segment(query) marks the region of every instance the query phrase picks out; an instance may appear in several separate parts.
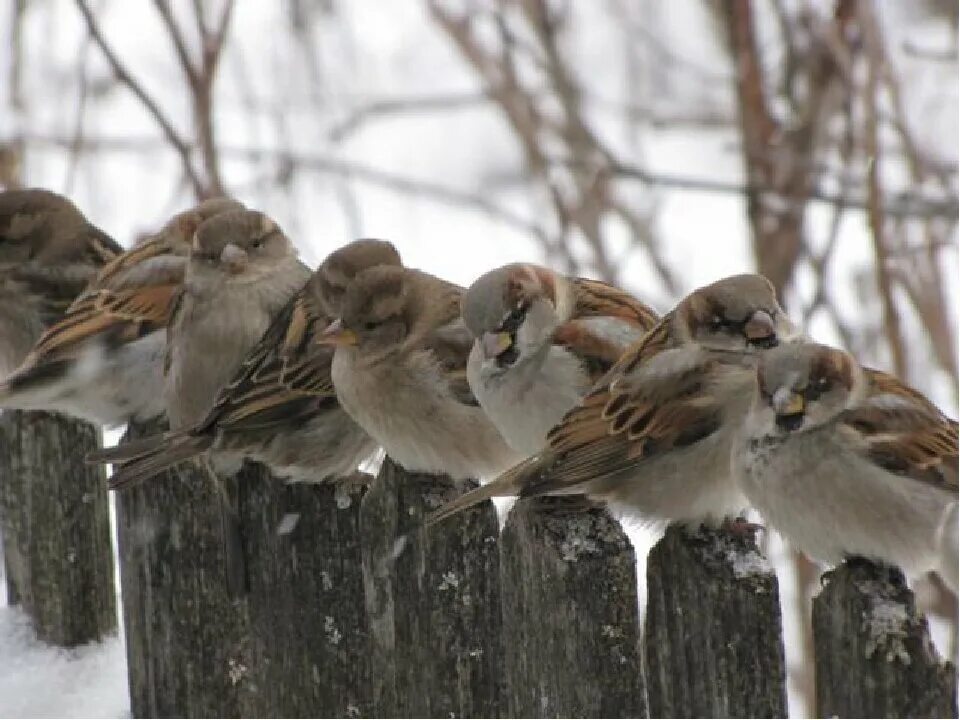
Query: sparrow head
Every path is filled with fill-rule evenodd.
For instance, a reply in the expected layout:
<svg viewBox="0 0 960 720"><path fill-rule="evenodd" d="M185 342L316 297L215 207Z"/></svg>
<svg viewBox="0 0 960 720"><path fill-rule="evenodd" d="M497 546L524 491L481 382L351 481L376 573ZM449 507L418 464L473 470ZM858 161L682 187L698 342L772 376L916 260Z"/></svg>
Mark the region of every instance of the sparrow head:
<svg viewBox="0 0 960 720"><path fill-rule="evenodd" d="M850 355L841 350L811 343L795 343L783 345L762 355L757 370L757 404L775 426L777 434L784 434L824 424L846 409L859 374L858 367Z"/></svg>
<svg viewBox="0 0 960 720"><path fill-rule="evenodd" d="M417 318L417 300L412 283L402 267L381 265L365 270L358 274L344 295L341 316L322 333L318 341L322 344L342 346L356 346L364 355L375 356L384 353L401 344L408 334Z"/></svg>
<svg viewBox="0 0 960 720"><path fill-rule="evenodd" d="M247 282L257 279L276 270L283 262L296 257L295 248L276 223L264 213L248 210L230 210L212 216L200 224L193 237L190 253L190 272L199 274L218 273L225 274L228 280Z"/></svg>
<svg viewBox="0 0 960 720"><path fill-rule="evenodd" d="M229 198L222 197L207 200L188 210L179 213L171 218L155 237L162 239L174 253L185 255L189 253L192 239L201 224L208 219L225 212L234 211L241 211L245 209L241 203Z"/></svg>
<svg viewBox="0 0 960 720"><path fill-rule="evenodd" d="M504 370L533 355L547 343L561 320L558 315L558 294L561 290L561 279L548 269L528 264L511 264L486 273L476 280L464 294L461 303L461 313L466 326L474 338L485 363Z"/></svg>
<svg viewBox="0 0 960 720"><path fill-rule="evenodd" d="M122 249L113 239L90 223L76 206L67 198L46 190L34 188L3 191L0 195L0 263L38 262L45 264L87 261L93 266L101 266L121 253Z"/></svg>
<svg viewBox="0 0 960 720"><path fill-rule="evenodd" d="M364 270L381 265L398 267L402 266L400 255L392 243L383 240L369 239L362 239L350 243L332 252L322 263L315 274L312 287L320 298L329 315L336 318L341 312L345 292L356 276Z"/></svg>
<svg viewBox="0 0 960 720"><path fill-rule="evenodd" d="M798 332L777 302L772 284L761 275L746 274L729 277L697 290L682 300L675 313L678 333L682 342L693 342L711 350L752 354L775 347L782 342L796 337Z"/></svg>

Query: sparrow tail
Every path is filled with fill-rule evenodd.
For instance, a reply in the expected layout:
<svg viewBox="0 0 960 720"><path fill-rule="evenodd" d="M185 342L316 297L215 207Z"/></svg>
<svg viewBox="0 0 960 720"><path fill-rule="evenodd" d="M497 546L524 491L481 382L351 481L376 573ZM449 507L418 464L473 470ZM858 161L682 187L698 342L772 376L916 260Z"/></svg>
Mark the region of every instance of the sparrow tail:
<svg viewBox="0 0 960 720"><path fill-rule="evenodd" d="M423 528L429 528L448 518L491 498L518 495L522 494L522 490L531 476L531 471L539 469L541 459L538 454L519 463L503 473L492 481L466 493L426 516L423 524Z"/></svg>
<svg viewBox="0 0 960 720"><path fill-rule="evenodd" d="M144 452L131 461L118 468L108 480L110 489L118 490L133 486L149 479L175 465L195 457L211 447L214 439L206 434L202 436L180 433L169 436L159 436L160 440L154 450Z"/></svg>
<svg viewBox="0 0 960 720"><path fill-rule="evenodd" d="M113 447L98 449L87 454L86 462L90 464L115 464L127 462L155 453L167 440L170 433L160 433L143 438L129 441Z"/></svg>
<svg viewBox="0 0 960 720"><path fill-rule="evenodd" d="M38 365L23 365L0 382L0 408L15 410L56 410L55 403L45 402L50 400L50 386L65 375L66 367L65 362L50 362Z"/></svg>

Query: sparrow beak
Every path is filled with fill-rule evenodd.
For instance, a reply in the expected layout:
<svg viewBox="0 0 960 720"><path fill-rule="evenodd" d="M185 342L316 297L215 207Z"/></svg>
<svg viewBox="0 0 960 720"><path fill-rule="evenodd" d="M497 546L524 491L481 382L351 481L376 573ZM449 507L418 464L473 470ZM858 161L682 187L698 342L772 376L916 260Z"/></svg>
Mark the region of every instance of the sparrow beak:
<svg viewBox="0 0 960 720"><path fill-rule="evenodd" d="M348 329L343 328L341 320L337 319L328 326L320 335L315 342L321 345L344 346L352 346L358 344L358 339L355 333Z"/></svg>
<svg viewBox="0 0 960 720"><path fill-rule="evenodd" d="M784 387L781 387L774 393L772 401L772 406L778 419L783 418L802 418L805 411L805 399L802 393L797 392Z"/></svg>
<svg viewBox="0 0 960 720"><path fill-rule="evenodd" d="M482 346L485 357L489 359L497 357L506 350L510 348L513 343L510 333L504 332L496 333L484 333L482 337Z"/></svg>
<svg viewBox="0 0 960 720"><path fill-rule="evenodd" d="M226 244L221 252L220 259L221 262L231 274L240 274L246 269L249 259L247 252L233 243Z"/></svg>
<svg viewBox="0 0 960 720"><path fill-rule="evenodd" d="M776 328L772 318L767 312L757 309L745 324L743 330L745 336L751 343L767 347L771 347L776 344Z"/></svg>

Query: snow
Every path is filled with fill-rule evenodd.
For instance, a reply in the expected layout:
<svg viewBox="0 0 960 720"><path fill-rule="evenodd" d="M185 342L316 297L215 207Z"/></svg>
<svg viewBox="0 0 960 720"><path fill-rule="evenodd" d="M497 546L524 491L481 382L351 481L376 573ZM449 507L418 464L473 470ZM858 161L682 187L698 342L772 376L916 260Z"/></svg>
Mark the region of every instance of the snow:
<svg viewBox="0 0 960 720"><path fill-rule="evenodd" d="M127 669L120 609L119 570L116 561L115 507L111 493L110 508L111 540L113 544L115 584L120 632L97 642L70 649L49 645L38 640L25 613L18 607L8 605L2 558L0 551L0 663L0 718L62 718L81 717L126 718L131 716L127 682ZM105 433L106 443L115 443L120 435L118 431L109 431Z"/></svg>
<svg viewBox="0 0 960 720"><path fill-rule="evenodd" d="M47 645L37 640L27 617L19 608L0 606L0 718L24 717L33 718L109 717L118 718L130 716L124 648L122 637L114 636L103 641L72 649L65 649Z"/></svg>

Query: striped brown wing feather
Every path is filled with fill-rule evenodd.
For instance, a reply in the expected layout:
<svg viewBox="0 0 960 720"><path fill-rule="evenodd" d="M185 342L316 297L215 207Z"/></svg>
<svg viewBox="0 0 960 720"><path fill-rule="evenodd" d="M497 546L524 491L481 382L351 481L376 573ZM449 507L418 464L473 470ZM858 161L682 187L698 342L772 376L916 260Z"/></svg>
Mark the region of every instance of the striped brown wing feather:
<svg viewBox="0 0 960 720"><path fill-rule="evenodd" d="M575 293L575 306L573 317L595 317L604 316L615 317L648 330L655 326L659 319L658 314L648 306L625 291L605 283L584 278L575 278L573 282Z"/></svg>
<svg viewBox="0 0 960 720"><path fill-rule="evenodd" d="M705 360L701 362L683 365L671 376L659 372L655 378L616 377L595 389L550 432L542 466L535 481L526 483L525 494L546 494L623 472L643 461L702 440L720 428L722 420L720 405L703 388L719 368L717 360Z"/></svg>
<svg viewBox="0 0 960 720"><path fill-rule="evenodd" d="M63 318L44 332L31 353L26 364L34 364L70 355L79 344L94 336L109 332L115 340L132 340L167 326L175 297L180 289L178 285L165 285L121 291L101 290L79 299L71 307Z"/></svg>
<svg viewBox="0 0 960 720"><path fill-rule="evenodd" d="M868 394L866 401L842 414L841 423L857 431L867 442L863 452L871 462L893 473L945 488L955 493L958 489L958 423L946 417L920 393L907 386L891 375L874 370L867 370ZM895 398L903 398L904 403L897 403Z"/></svg>
<svg viewBox="0 0 960 720"><path fill-rule="evenodd" d="M241 366L234 380L220 392L211 411L200 427L209 428L214 426L223 431L249 430L307 419L322 409L337 403L330 374L333 349L315 342L316 338L329 323L318 302L308 293L300 293L281 312Z"/></svg>

